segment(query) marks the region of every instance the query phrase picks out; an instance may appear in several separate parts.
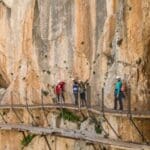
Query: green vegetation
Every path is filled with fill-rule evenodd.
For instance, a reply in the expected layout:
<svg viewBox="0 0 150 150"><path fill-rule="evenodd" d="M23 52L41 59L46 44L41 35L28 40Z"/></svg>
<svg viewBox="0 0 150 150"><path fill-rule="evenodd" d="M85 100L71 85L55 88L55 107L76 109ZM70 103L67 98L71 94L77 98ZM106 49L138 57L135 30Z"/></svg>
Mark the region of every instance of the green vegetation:
<svg viewBox="0 0 150 150"><path fill-rule="evenodd" d="M30 135L30 134L26 136L21 140L21 144L23 147L28 146L28 145L32 140L35 136L36 135Z"/></svg>
<svg viewBox="0 0 150 150"><path fill-rule="evenodd" d="M94 123L95 125L95 131L97 134L101 134L103 129L102 130L102 125L100 120L96 120L98 119L94 117L91 118L91 123Z"/></svg>
<svg viewBox="0 0 150 150"><path fill-rule="evenodd" d="M48 69L47 74L49 74L50 76L51 73Z"/></svg>
<svg viewBox="0 0 150 150"><path fill-rule="evenodd" d="M42 90L42 94L45 96L48 96L49 92L45 90Z"/></svg>
<svg viewBox="0 0 150 150"><path fill-rule="evenodd" d="M65 120L71 121L72 122L76 122L80 121L80 117L66 109L62 109L62 111L60 113L60 117L64 119Z"/></svg>
<svg viewBox="0 0 150 150"><path fill-rule="evenodd" d="M95 124L95 130L97 134L101 134L102 133L102 129L101 122L99 122Z"/></svg>

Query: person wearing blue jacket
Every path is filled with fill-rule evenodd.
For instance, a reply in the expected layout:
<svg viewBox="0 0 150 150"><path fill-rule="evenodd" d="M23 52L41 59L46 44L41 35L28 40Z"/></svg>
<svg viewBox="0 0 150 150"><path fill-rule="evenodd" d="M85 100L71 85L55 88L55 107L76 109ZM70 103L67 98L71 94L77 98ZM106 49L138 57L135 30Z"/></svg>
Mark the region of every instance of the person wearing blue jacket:
<svg viewBox="0 0 150 150"><path fill-rule="evenodd" d="M78 82L74 80L73 83L73 92L75 100L75 105L78 105L78 100L79 90L79 86Z"/></svg>
<svg viewBox="0 0 150 150"><path fill-rule="evenodd" d="M117 110L117 102L119 101L120 108L118 109L123 110L123 102L122 101L123 97L121 92L122 82L120 77L118 76L116 77L117 81L115 84L114 98L114 109Z"/></svg>

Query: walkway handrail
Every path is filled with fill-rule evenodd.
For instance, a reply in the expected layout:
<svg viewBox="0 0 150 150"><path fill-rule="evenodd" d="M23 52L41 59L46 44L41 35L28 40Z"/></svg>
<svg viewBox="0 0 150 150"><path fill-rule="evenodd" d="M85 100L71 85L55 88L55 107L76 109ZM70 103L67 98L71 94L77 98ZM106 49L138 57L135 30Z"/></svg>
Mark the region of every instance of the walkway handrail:
<svg viewBox="0 0 150 150"><path fill-rule="evenodd" d="M61 108L61 106L58 104L53 104L49 103L51 104L43 104L43 107L41 104L37 104L33 105L35 104L30 105L28 104L29 105L23 104L13 104L13 108L16 109L23 109L28 107L30 109L41 109L42 107L47 108ZM150 118L150 111L132 111L132 117L135 118ZM111 114L117 116L121 116L128 117L128 112L124 111L118 111L120 110L116 111L118 110L113 111L112 109L105 109L105 115ZM88 109L88 111L92 111L94 113L98 115L103 115L103 112L98 109L100 108L95 109L95 107L93 108L89 108L86 109L85 107L81 107L81 110L86 110ZM62 107L67 109L79 110L78 107L74 106L76 105L70 104L65 104L63 105L62 106ZM10 104L8 105L0 105L0 109L11 109L11 105Z"/></svg>

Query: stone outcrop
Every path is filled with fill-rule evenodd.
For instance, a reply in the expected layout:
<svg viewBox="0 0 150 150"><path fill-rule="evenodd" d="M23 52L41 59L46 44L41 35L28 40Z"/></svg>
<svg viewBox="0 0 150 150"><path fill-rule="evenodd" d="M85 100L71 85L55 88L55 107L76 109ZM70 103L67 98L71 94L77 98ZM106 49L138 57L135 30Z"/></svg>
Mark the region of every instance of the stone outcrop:
<svg viewBox="0 0 150 150"><path fill-rule="evenodd" d="M102 88L104 88L105 107L109 108L113 108L113 99L115 78L118 74L126 83L131 90L130 98L128 93L125 102L124 100L126 110L129 98L131 101L131 110L147 111L150 110L150 19L150 4L149 0L0 0L0 89L0 104L27 104L41 104L42 91L48 91L49 95L43 98L44 103L51 103L54 98L53 86L60 80L66 81L66 91L65 95L68 103L73 101L72 90L72 79L77 78L84 81L89 80L91 88L91 95L90 104L101 104ZM124 140L136 141L137 142L141 140L138 134L134 135L125 132L130 123L126 119L113 117L109 116L107 120L111 121L114 127ZM49 137L51 144L56 143L65 150L82 149L86 148L92 150L93 146L77 141L71 139L67 140L59 137ZM11 132L5 133L1 132L0 135L5 144L0 143L0 150L19 149L19 139L23 136L16 132ZM36 137L26 150L35 149L46 149L44 141L41 137ZM141 121L135 120L138 125L145 134L150 130L148 126L149 121L142 119L143 127L141 127ZM21 111L21 115L26 124L32 122L27 111ZM11 122L16 122L18 119L13 116L11 111L6 110L6 118ZM104 126L112 138L117 138L110 130L104 122ZM38 123L43 126L47 125L43 115ZM55 120L55 115L51 114L47 114L50 123ZM63 127L71 126L71 128L77 128L76 124L67 123ZM17 140L14 147L12 137ZM41 112L37 110L35 114L40 116ZM133 133L134 129L130 126L129 130ZM146 135L149 140L149 135ZM42 145L39 147L36 145Z"/></svg>

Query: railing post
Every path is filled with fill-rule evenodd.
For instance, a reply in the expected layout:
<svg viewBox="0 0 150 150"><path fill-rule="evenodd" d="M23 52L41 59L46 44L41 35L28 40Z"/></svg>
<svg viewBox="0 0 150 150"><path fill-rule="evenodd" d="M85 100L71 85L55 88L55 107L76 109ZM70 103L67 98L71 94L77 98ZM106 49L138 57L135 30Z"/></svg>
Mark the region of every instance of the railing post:
<svg viewBox="0 0 150 150"><path fill-rule="evenodd" d="M80 93L78 93L78 103L79 111L81 108L81 102Z"/></svg>
<svg viewBox="0 0 150 150"><path fill-rule="evenodd" d="M13 92L11 91L10 95L11 93L11 110L13 107Z"/></svg>
<svg viewBox="0 0 150 150"><path fill-rule="evenodd" d="M129 84L128 95L128 114L132 115L131 114L131 88Z"/></svg>
<svg viewBox="0 0 150 150"><path fill-rule="evenodd" d="M41 97L42 105L41 103L43 113L46 120L48 126L49 126L49 122L45 113L44 102L44 101L43 88L42 90L41 88Z"/></svg>
<svg viewBox="0 0 150 150"><path fill-rule="evenodd" d="M43 99L43 90L41 90L41 94L42 106L42 108L44 104Z"/></svg>
<svg viewBox="0 0 150 150"><path fill-rule="evenodd" d="M102 88L102 104L101 109L104 114L104 88Z"/></svg>

